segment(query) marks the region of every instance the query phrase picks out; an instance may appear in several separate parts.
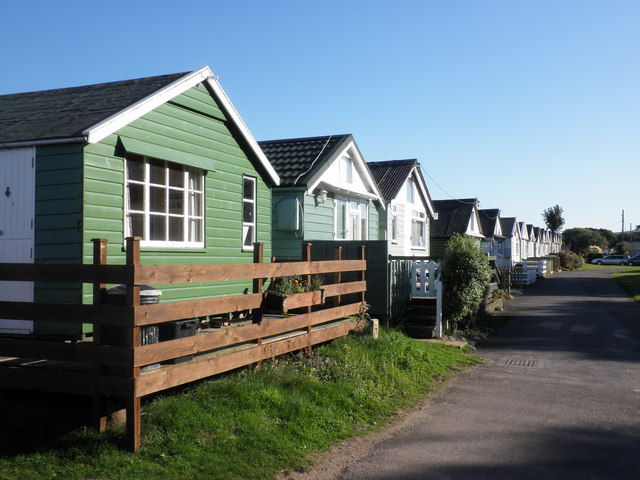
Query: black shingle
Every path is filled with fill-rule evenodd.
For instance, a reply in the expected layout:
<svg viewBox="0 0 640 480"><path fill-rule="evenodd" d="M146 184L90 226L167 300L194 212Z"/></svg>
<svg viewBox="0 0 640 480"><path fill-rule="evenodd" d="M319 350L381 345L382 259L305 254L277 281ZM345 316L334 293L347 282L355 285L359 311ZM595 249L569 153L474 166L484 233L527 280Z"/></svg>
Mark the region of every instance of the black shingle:
<svg viewBox="0 0 640 480"><path fill-rule="evenodd" d="M322 166L325 161L335 155L337 151L345 147L348 142L354 140L351 134L343 134L339 135L262 141L257 142L279 176L281 181L280 186L305 185L308 178L312 176L315 171Z"/></svg>
<svg viewBox="0 0 640 480"><path fill-rule="evenodd" d="M408 159L406 160L397 160L373 162L367 162L367 165L371 171L372 175L378 186L381 194L385 201L389 202L395 198L407 179L414 167L419 166L418 160L414 159Z"/></svg>
<svg viewBox="0 0 640 480"><path fill-rule="evenodd" d="M83 131L137 102L184 76L188 72L77 87L4 95L0 95L0 143L45 140L79 137Z"/></svg>
<svg viewBox="0 0 640 480"><path fill-rule="evenodd" d="M438 212L438 219L431 222L430 233L431 238L450 238L454 233L465 234L477 199L473 198L467 199L441 200L434 200L433 205L436 212Z"/></svg>
<svg viewBox="0 0 640 480"><path fill-rule="evenodd" d="M486 238L493 237L498 219L500 211L499 209L482 209L478 211L482 230Z"/></svg>

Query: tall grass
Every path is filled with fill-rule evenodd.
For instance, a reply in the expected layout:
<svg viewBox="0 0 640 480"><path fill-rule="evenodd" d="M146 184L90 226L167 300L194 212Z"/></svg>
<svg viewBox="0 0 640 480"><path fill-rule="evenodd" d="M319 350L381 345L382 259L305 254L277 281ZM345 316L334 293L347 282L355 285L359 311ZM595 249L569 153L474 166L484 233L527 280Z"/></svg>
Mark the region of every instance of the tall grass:
<svg viewBox="0 0 640 480"><path fill-rule="evenodd" d="M42 450L0 458L0 479L156 479L191 478L195 479L272 478L282 469L303 469L308 464L311 453L325 450L338 441L375 427L400 409L413 405L458 370L479 361L476 357L453 347L416 342L393 330L382 329L379 341L363 334L348 336L316 349L311 358L300 354L283 357L264 363L262 369L247 368L211 381L202 382L182 391L158 396L143 407L143 446L138 454L125 453L121 445L122 426L101 435L81 429L59 439Z"/></svg>

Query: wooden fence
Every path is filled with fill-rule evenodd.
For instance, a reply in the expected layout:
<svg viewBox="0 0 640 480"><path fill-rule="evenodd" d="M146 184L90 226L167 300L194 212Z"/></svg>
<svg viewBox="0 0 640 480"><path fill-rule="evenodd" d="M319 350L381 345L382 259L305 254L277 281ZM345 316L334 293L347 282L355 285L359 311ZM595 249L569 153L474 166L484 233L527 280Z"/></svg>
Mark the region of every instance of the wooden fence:
<svg viewBox="0 0 640 480"><path fill-rule="evenodd" d="M127 446L135 452L140 448L140 406L142 397L279 355L306 348L342 336L357 327L366 291L364 247L359 247L359 260L341 260L311 261L311 244L303 245L302 261L286 263L262 263L263 247L256 243L253 263L216 265L140 265L140 239L128 238L126 243L127 265L107 265L106 240L94 240L94 265L28 264L0 264L0 280L90 283L94 285L94 301L93 305L14 302L0 302L0 317L10 319L94 324L94 339L73 343L25 337L0 337L0 384L7 388L20 388L94 396L94 412L96 427L101 431L106 428L105 397L124 398L127 427ZM253 293L149 305L140 305L140 285L178 284L253 279ZM141 329L174 321L212 316L231 312L251 312L250 319L224 327L199 330L197 335L141 345ZM294 275L303 276L309 285L312 275L322 275L326 281L322 291L308 292L291 295L286 303L290 314L269 314L263 310L264 280ZM124 305L103 304L105 284L123 284L127 287ZM354 281L340 282L342 272L356 272ZM343 300L355 297L355 301L345 304ZM190 359L178 364L175 359Z"/></svg>

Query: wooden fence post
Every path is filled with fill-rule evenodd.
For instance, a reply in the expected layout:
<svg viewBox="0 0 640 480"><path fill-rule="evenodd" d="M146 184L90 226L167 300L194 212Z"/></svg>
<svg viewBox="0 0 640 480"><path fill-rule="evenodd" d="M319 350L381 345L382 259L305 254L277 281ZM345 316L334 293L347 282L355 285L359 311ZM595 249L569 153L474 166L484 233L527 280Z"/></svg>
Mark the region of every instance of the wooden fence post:
<svg viewBox="0 0 640 480"><path fill-rule="evenodd" d="M101 395L97 395L93 397L93 409L92 416L94 427L97 431L102 432L106 430L107 417L106 416L105 398ZM91 240L93 244L93 265L107 265L107 239L95 238ZM103 283L93 283L93 305L102 304L102 294L103 290L107 285ZM101 325L93 324L93 344L101 345Z"/></svg>
<svg viewBox="0 0 640 480"><path fill-rule="evenodd" d="M361 260L366 260L365 251L365 247L364 245L360 245L359 247L358 245L358 259ZM365 281L365 274L366 270L363 270L359 272L358 279L360 281ZM365 296L366 292L362 291L364 292L361 292L361 300L364 304L365 300Z"/></svg>
<svg viewBox="0 0 640 480"><path fill-rule="evenodd" d="M253 259L253 263L256 264L263 263L264 255L264 243L254 243ZM253 293L262 293L264 284L264 278L253 279ZM256 309L252 313L253 323L262 324L262 309Z"/></svg>
<svg viewBox="0 0 640 480"><path fill-rule="evenodd" d="M264 251L264 244L255 242L254 244L253 259L253 263L263 263ZM253 293L262 293L264 283L264 279L260 278L261 279L253 279ZM252 320L254 324L262 324L262 309L260 308L258 309L253 309L252 314ZM256 368L259 369L262 367L262 360L259 360L256 365ZM257 338L257 345L262 346L262 337Z"/></svg>
<svg viewBox="0 0 640 480"><path fill-rule="evenodd" d="M302 261L310 263L311 261L311 250L312 244L307 242L302 244ZM307 336L309 340L309 343L307 347L307 354L310 355L312 354L311 336L311 332L312 328L310 324L306 328L307 332ZM310 273L306 275L306 283L307 287L311 285L312 277ZM313 306L309 305L306 307L307 313L312 313L312 307Z"/></svg>
<svg viewBox="0 0 640 480"><path fill-rule="evenodd" d="M342 260L342 247L340 246L336 246L334 250L334 260ZM341 283L341 274L340 272L336 272L335 274L334 272L334 283L338 284ZM341 297L342 296L338 295L334 298L334 306L336 307L340 305L341 301Z"/></svg>
<svg viewBox="0 0 640 480"><path fill-rule="evenodd" d="M126 418L127 446L131 451L136 452L139 450L141 442L141 397L126 398ZM140 265L140 237L127 237L126 242L126 262L128 266ZM126 286L126 305L136 307L140 305L140 286L132 283L134 279L130 279ZM134 349L140 346L140 327L133 325L127 329L126 341L126 346ZM132 367L128 369L128 374L135 383L135 378L140 375L140 367Z"/></svg>

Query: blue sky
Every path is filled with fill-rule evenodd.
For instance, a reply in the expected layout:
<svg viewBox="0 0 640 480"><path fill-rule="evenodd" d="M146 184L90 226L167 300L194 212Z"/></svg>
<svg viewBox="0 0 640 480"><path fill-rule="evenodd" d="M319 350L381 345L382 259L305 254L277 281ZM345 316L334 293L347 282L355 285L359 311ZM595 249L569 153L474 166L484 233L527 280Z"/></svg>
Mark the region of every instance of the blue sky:
<svg viewBox="0 0 640 480"><path fill-rule="evenodd" d="M540 212L558 203L564 210L565 228L587 226L621 230L621 212L625 210L625 230L640 223L640 3L636 1L547 0L333 1L120 1L96 2L24 0L2 4L0 94L73 86L184 71L210 65L257 140L348 133L352 133L367 161L419 158L433 199L478 197L482 208L500 208L503 216L515 216L529 223L544 225Z"/></svg>

